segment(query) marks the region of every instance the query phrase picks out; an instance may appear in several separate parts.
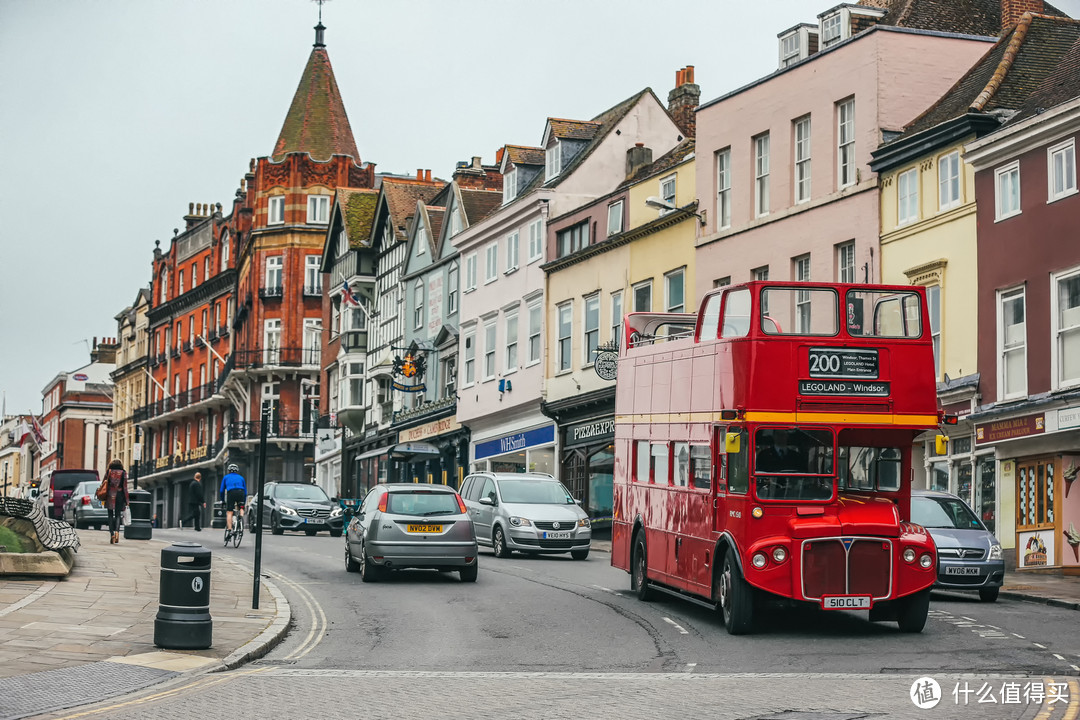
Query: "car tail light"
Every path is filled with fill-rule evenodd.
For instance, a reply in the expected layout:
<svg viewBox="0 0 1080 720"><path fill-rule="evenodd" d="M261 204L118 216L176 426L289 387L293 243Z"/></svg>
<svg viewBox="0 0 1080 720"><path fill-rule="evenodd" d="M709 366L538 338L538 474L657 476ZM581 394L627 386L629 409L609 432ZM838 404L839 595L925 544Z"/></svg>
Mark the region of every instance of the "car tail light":
<svg viewBox="0 0 1080 720"><path fill-rule="evenodd" d="M50 487L48 499L50 504L54 502L54 490Z"/></svg>
<svg viewBox="0 0 1080 720"><path fill-rule="evenodd" d="M466 556L465 558L465 562L467 565L472 563L475 557L471 556Z"/></svg>
<svg viewBox="0 0 1080 720"><path fill-rule="evenodd" d="M90 505L91 503L91 498L88 496L82 496L81 500L81 504L84 505Z"/></svg>
<svg viewBox="0 0 1080 720"><path fill-rule="evenodd" d="M461 514L466 514L467 510L460 495L454 494Z"/></svg>
<svg viewBox="0 0 1080 720"><path fill-rule="evenodd" d="M388 497L389 493L384 493L380 499L378 506L378 510L381 512L386 512L387 508Z"/></svg>

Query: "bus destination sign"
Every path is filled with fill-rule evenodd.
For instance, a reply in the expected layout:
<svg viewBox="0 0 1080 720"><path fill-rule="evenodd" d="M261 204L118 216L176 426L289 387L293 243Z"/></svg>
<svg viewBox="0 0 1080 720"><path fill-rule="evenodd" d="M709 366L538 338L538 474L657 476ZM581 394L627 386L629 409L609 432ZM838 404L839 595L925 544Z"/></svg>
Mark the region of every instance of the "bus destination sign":
<svg viewBox="0 0 1080 720"><path fill-rule="evenodd" d="M848 380L799 380L799 394L804 395L827 396L852 396L875 397L886 397L890 395L890 383L876 381L872 382Z"/></svg>
<svg viewBox="0 0 1080 720"><path fill-rule="evenodd" d="M823 348L809 348L809 373L812 378L878 379L879 375L878 349Z"/></svg>

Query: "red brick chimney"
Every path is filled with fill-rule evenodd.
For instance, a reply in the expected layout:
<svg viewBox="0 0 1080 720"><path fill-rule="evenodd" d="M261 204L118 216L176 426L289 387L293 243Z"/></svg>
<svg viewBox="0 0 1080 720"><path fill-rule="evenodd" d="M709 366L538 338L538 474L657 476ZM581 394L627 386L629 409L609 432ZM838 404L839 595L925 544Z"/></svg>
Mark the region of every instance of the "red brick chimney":
<svg viewBox="0 0 1080 720"><path fill-rule="evenodd" d="M695 137L696 131L696 110L698 106L700 97L700 87L694 83L694 66L691 65L677 71L675 87L668 95L668 110L683 133L684 137L691 138Z"/></svg>
<svg viewBox="0 0 1080 720"><path fill-rule="evenodd" d="M1043 0L1001 0L1001 28L1003 32L1007 31L1016 26L1022 16L1026 12L1043 13L1045 9Z"/></svg>

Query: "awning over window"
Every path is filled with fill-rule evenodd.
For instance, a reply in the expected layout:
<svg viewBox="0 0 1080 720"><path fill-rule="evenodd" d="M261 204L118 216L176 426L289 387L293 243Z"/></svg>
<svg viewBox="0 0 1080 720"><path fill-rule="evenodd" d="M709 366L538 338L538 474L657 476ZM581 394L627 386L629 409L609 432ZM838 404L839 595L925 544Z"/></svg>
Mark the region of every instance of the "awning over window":
<svg viewBox="0 0 1080 720"><path fill-rule="evenodd" d="M411 457L424 457L439 456L439 451L434 445L424 442L411 442L407 443L401 443L397 445L391 450L394 457L406 458Z"/></svg>
<svg viewBox="0 0 1080 720"><path fill-rule="evenodd" d="M362 460L390 453L393 448L389 446L368 451L356 457L356 460Z"/></svg>

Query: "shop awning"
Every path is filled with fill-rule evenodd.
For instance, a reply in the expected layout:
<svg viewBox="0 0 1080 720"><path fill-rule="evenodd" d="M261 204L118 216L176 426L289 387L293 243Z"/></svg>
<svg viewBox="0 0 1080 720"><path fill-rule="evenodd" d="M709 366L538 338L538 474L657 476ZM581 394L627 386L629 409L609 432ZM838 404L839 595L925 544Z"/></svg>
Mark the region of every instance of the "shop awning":
<svg viewBox="0 0 1080 720"><path fill-rule="evenodd" d="M408 443L401 443L395 446L392 451L393 456L398 457L431 456L439 456L439 451L434 445L424 442L410 442Z"/></svg>
<svg viewBox="0 0 1080 720"><path fill-rule="evenodd" d="M368 451L356 457L355 460L361 460L388 454L393 448L389 446Z"/></svg>

